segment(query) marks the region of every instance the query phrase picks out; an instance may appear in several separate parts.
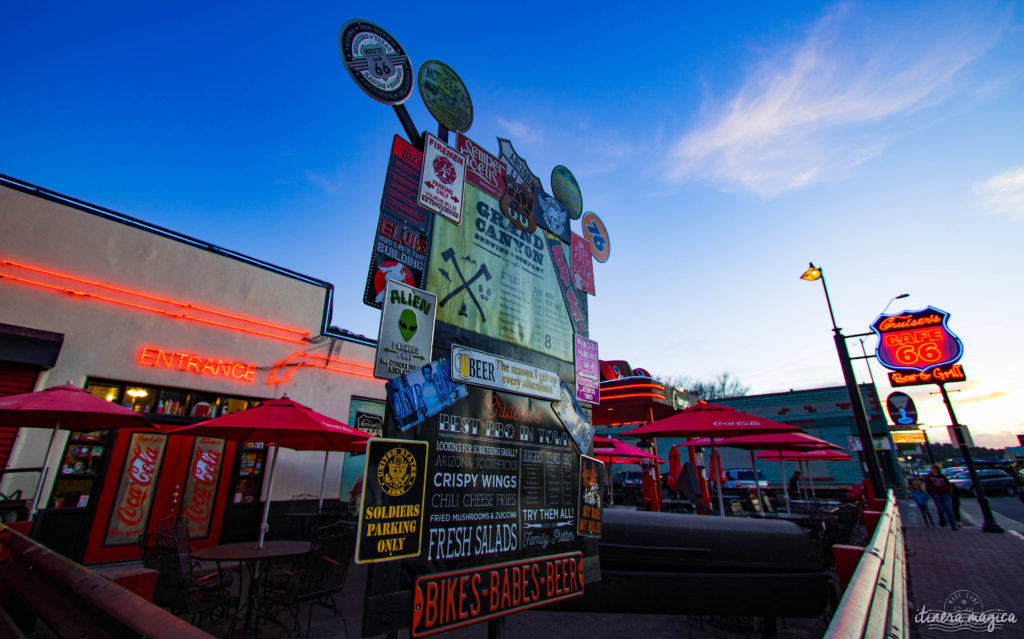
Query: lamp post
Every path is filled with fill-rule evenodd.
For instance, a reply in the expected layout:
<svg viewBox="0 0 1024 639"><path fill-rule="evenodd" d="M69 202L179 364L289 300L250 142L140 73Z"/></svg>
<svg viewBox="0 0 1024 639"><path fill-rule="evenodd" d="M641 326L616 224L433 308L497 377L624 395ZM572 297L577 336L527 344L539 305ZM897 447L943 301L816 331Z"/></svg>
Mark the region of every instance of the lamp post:
<svg viewBox="0 0 1024 639"><path fill-rule="evenodd" d="M907 292L893 297L890 300L882 311L881 315L885 314L892 302L898 299L903 299L910 296Z"/></svg>
<svg viewBox="0 0 1024 639"><path fill-rule="evenodd" d="M955 436L955 443L959 445L972 482L972 486L982 513L983 520L982 531L996 533L1004 533L1005 529L997 524L992 513L989 502L982 483L979 479L963 430L966 426L959 424L944 384L940 382L939 387L952 424L952 429Z"/></svg>
<svg viewBox="0 0 1024 639"><path fill-rule="evenodd" d="M928 435L928 425L920 424L918 428L920 429L924 437L925 441L927 454L930 462L933 466L935 463L935 461L930 444L930 441Z"/></svg>
<svg viewBox="0 0 1024 639"><path fill-rule="evenodd" d="M882 476L863 402L855 377L845 338L836 323L823 271L809 262L809 268L799 277L807 281L821 280L833 327L834 339L849 397L864 455L868 468L868 475L876 497L884 495L885 486Z"/></svg>

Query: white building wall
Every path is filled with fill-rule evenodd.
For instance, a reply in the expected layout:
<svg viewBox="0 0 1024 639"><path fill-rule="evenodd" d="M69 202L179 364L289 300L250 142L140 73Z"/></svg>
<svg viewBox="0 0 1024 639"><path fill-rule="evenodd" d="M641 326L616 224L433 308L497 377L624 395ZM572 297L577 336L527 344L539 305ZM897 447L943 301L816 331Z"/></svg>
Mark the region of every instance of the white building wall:
<svg viewBox="0 0 1024 639"><path fill-rule="evenodd" d="M358 342L320 335L328 289L123 223L0 185L0 277L0 312L0 322L65 334L64 343L55 367L41 375L37 389L68 382L81 386L91 377L261 398L288 397L347 423L351 396L384 398L383 381L310 367L296 368L290 381L268 385L273 366L301 352L360 363L372 368L374 348ZM18 267L30 266L174 300L221 310L306 331L311 337L299 344L253 335L18 281L14 277L134 303L139 297ZM255 364L257 368L254 383L140 365L139 352L145 346ZM325 453L281 451L272 499L285 499L300 493L319 494ZM7 466L12 467L40 466L51 431L22 428ZM343 454L331 454L325 498L338 498ZM48 464L51 475L41 494L48 495L67 433L60 432ZM34 478L8 479L0 490L7 492L15 481L34 485ZM156 307L167 308L164 302L152 302Z"/></svg>

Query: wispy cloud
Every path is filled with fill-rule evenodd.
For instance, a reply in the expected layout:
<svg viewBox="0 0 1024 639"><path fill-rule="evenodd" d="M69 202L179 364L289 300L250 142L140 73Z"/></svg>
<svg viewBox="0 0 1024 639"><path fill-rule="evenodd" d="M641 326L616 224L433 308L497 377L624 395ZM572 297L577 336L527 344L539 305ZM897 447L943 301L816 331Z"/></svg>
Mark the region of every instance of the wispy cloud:
<svg viewBox="0 0 1024 639"><path fill-rule="evenodd" d="M672 147L665 175L674 183L690 177L744 188L768 198L818 182L843 178L856 166L880 154L900 133L906 117L947 100L959 88L954 80L963 69L990 49L1001 35L1007 16L994 21L975 17L979 12L937 19L931 6L916 20L867 19L877 8L859 13L845 4L829 11L811 30L805 41L759 60L734 96L721 103L706 98L700 124L677 140Z"/></svg>
<svg viewBox="0 0 1024 639"><path fill-rule="evenodd" d="M959 404L976 403L989 401L1002 398L1008 395L1008 392L1000 391L992 392L980 396L957 399Z"/></svg>
<svg viewBox="0 0 1024 639"><path fill-rule="evenodd" d="M976 182L973 186L973 193L981 199L983 207L992 212L1012 215L1012 216L1024 218L1024 165L994 176L982 181Z"/></svg>
<svg viewBox="0 0 1024 639"><path fill-rule="evenodd" d="M348 183L348 177L347 172L343 167L329 174L325 174L316 172L308 172L306 176L306 180L322 189L328 193L335 194L341 192Z"/></svg>
<svg viewBox="0 0 1024 639"><path fill-rule="evenodd" d="M498 116L497 121L502 130L506 133L513 142L520 141L524 143L534 143L541 139L541 132L537 129L521 121L511 120Z"/></svg>

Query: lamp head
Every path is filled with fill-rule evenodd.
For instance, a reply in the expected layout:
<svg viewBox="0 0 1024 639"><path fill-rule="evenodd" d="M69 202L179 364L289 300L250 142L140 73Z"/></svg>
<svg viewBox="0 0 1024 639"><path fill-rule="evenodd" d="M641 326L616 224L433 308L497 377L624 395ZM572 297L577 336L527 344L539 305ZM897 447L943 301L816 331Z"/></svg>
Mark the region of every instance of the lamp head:
<svg viewBox="0 0 1024 639"><path fill-rule="evenodd" d="M809 268L799 277L802 279L808 281L815 281L821 278L822 274L821 270L813 265L813 263L809 263Z"/></svg>

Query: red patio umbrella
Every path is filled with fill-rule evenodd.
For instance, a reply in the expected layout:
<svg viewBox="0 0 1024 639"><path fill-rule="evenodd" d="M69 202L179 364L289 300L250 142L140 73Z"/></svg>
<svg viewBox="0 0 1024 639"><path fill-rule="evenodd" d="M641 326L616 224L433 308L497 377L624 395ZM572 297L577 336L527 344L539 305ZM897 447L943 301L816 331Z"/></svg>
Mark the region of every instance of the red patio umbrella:
<svg viewBox="0 0 1024 639"><path fill-rule="evenodd" d="M853 457L836 449L820 449L816 450L792 451L768 451L757 453L756 457L762 459L781 459L785 461L845 461L852 460Z"/></svg>
<svg viewBox="0 0 1024 639"><path fill-rule="evenodd" d="M802 432L800 427L754 416L725 406L706 403L700 403L683 410L673 415L621 433L622 436L646 438L665 436L698 437L713 437L716 441L720 438L759 433Z"/></svg>
<svg viewBox="0 0 1024 639"><path fill-rule="evenodd" d="M58 430L63 429L78 432L86 432L136 427L152 427L149 421L141 414L96 396L84 389L68 384L54 386L41 391L7 396L0 399L0 425L53 429L44 458L43 466L29 510L28 519L32 519L38 505L40 494L46 474L46 465Z"/></svg>
<svg viewBox="0 0 1024 639"><path fill-rule="evenodd" d="M753 434L780 433L803 431L799 427L754 416L734 409L730 407L703 402L687 408L673 415L625 432L621 435L645 438L655 438L661 436L700 437L709 437L713 458L716 442L722 438ZM725 516L722 483L719 477L718 486L718 502L721 516Z"/></svg>
<svg viewBox="0 0 1024 639"><path fill-rule="evenodd" d="M709 438L700 438L689 441L682 445L691 446L714 446L740 448L750 451L755 481L755 490L759 503L760 499L759 482L757 474L756 460L753 451L758 450L785 451L795 451L834 448L838 447L822 439L800 432L777 432L731 437L713 441ZM788 488L785 484L784 468L780 458L780 468L787 505L787 512L790 512L790 500Z"/></svg>
<svg viewBox="0 0 1024 639"><path fill-rule="evenodd" d="M608 438L600 436L595 436L593 440L594 442L594 456L598 458L613 458L626 460L628 461L617 461L612 463L637 463L638 459L648 458L659 463L664 463L664 460L644 450L613 438Z"/></svg>
<svg viewBox="0 0 1024 639"><path fill-rule="evenodd" d="M676 482L682 467L679 450L678 447L673 446L669 452L669 475L667 483L669 488L674 491L676 490Z"/></svg>
<svg viewBox="0 0 1024 639"><path fill-rule="evenodd" d="M780 459L780 466L783 461L795 461L799 464L803 462L811 486L812 496L816 497L815 489L812 476L809 471L809 462L814 460L825 461L844 461L853 460L852 456L843 453L841 447L831 444L831 448L823 448L811 450L789 451L775 451L758 453L757 457L765 459Z"/></svg>
<svg viewBox="0 0 1024 639"><path fill-rule="evenodd" d="M594 436L594 457L603 462L610 467L613 464L634 464L639 463L644 459L649 459L655 463L664 463L663 459L639 448L625 443L613 438ZM609 488L609 493L612 497L613 506L613 491ZM611 484L609 467L609 487Z"/></svg>
<svg viewBox="0 0 1024 639"><path fill-rule="evenodd" d="M338 451L353 452L365 449L365 441L371 437L362 432L284 396L280 399L264 401L261 405L171 431L229 440L234 442L255 441L264 442L274 446L274 450L267 474L267 498L265 502L257 547L262 547L268 520L270 500L278 451L280 447L308 451Z"/></svg>

